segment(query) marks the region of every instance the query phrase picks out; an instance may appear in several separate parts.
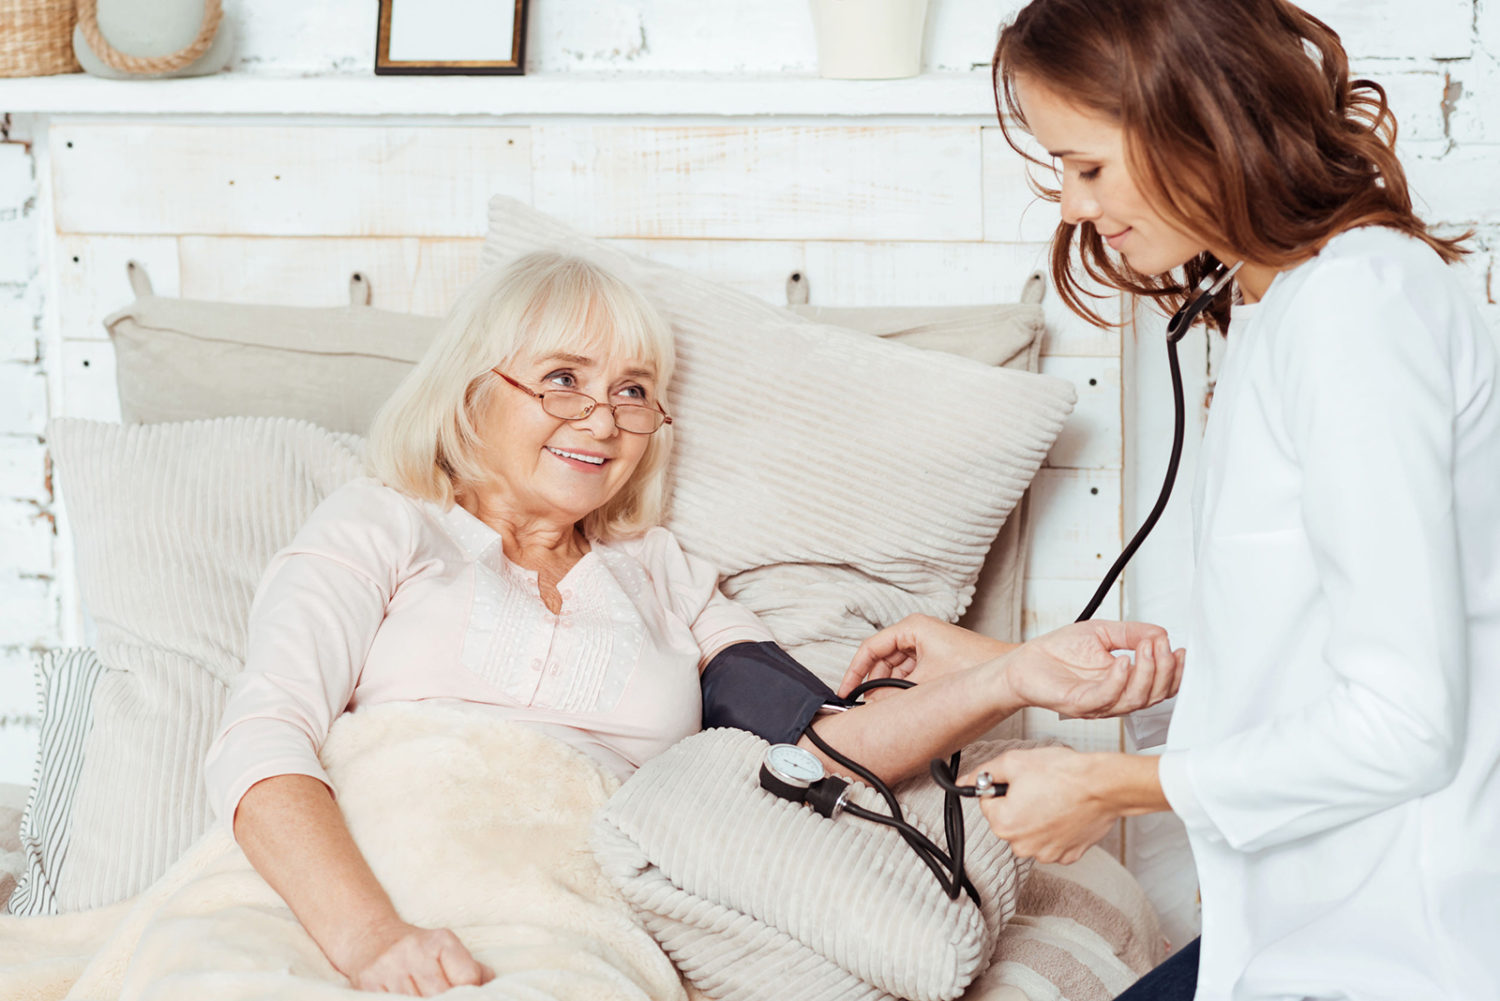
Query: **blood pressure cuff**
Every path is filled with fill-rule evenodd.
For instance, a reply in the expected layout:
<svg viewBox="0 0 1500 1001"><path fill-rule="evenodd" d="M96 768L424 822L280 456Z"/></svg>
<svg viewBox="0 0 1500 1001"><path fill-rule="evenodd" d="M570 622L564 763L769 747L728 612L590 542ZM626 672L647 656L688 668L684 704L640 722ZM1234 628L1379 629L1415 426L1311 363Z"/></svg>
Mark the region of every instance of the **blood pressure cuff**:
<svg viewBox="0 0 1500 1001"><path fill-rule="evenodd" d="M771 743L796 743L819 709L828 704L843 706L850 705L772 641L735 644L719 652L708 662L701 675L703 728L730 727L752 732Z"/></svg>

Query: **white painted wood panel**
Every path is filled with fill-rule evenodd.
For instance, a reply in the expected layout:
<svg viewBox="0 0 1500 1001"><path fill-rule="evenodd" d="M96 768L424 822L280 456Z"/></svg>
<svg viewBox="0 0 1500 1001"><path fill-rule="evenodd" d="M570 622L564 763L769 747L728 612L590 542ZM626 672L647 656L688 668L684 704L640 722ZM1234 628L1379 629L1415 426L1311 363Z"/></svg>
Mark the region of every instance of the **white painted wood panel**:
<svg viewBox="0 0 1500 1001"><path fill-rule="evenodd" d="M930 240L975 240L982 236L979 129L970 127L727 126L669 127L545 125L532 129L535 206L595 236L765 239Z"/></svg>
<svg viewBox="0 0 1500 1001"><path fill-rule="evenodd" d="M656 262L676 268L777 305L786 305L786 281L794 272L806 275L808 244L802 241L704 239L658 239L616 238L604 242Z"/></svg>
<svg viewBox="0 0 1500 1001"><path fill-rule="evenodd" d="M1117 358L1059 357L1043 356L1041 372L1069 380L1079 394L1076 407L1048 456L1047 463L1050 467L1119 470L1122 466L1120 365Z"/></svg>
<svg viewBox="0 0 1500 1001"><path fill-rule="evenodd" d="M1120 472L1115 470L1060 469L1043 468L1032 483L1033 536L1028 571L1028 576L1066 579L1097 580L1115 559L1120 548Z"/></svg>
<svg viewBox="0 0 1500 1001"><path fill-rule="evenodd" d="M529 199L531 179L530 133L526 128L109 124L60 122L49 131L59 233L422 236L481 236L488 197L498 192Z"/></svg>
<svg viewBox="0 0 1500 1001"><path fill-rule="evenodd" d="M1022 639L1030 639L1074 622L1091 599L1100 581L1096 579L1064 579L1029 576L1025 583ZM1121 584L1116 582L1104 599L1094 617L1104 619L1117 619L1121 617Z"/></svg>
<svg viewBox="0 0 1500 1001"><path fill-rule="evenodd" d="M349 279L355 271L365 276L372 292L372 305L387 310L437 316L445 315L459 291L478 273L481 239L363 238L290 238L219 236L185 236L180 242L182 296L217 301L303 306L341 306L349 303Z"/></svg>
<svg viewBox="0 0 1500 1001"><path fill-rule="evenodd" d="M102 319L132 302L135 296L127 280L126 263L133 259L143 264L157 294L171 296L178 295L178 240L169 236L86 236L62 234L57 238L54 262L59 294L57 313L62 340L106 340L108 336Z"/></svg>
<svg viewBox="0 0 1500 1001"><path fill-rule="evenodd" d="M779 304L785 303L785 280L795 270L809 283L810 303L827 306L906 305L947 305L1016 302L1026 277L1044 265L1046 245L940 241L926 242L838 240L786 241L627 239L605 241ZM1118 358L1120 349L1120 330L1094 328L1068 311L1054 291L1049 291L1043 303L1048 329L1043 355ZM1103 303L1107 316L1118 313L1114 302Z"/></svg>
<svg viewBox="0 0 1500 1001"><path fill-rule="evenodd" d="M981 137L984 195L984 239L988 241L1017 242L1048 242L1060 221L1058 205L1039 199L1029 181L1028 166L1027 161L1008 144L997 125L983 128ZM1042 171L1037 173L1039 180L1050 181Z"/></svg>
<svg viewBox="0 0 1500 1001"><path fill-rule="evenodd" d="M118 423L121 418L116 382L114 348L111 341L63 341L60 362L62 370L62 400L53 401L52 416L76 417Z"/></svg>

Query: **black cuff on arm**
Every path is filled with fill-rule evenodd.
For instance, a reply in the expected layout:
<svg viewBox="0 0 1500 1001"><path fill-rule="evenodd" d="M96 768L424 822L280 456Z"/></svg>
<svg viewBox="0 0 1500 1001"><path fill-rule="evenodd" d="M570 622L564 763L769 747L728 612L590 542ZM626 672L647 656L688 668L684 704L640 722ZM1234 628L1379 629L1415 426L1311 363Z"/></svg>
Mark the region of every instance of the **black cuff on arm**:
<svg viewBox="0 0 1500 1001"><path fill-rule="evenodd" d="M703 728L732 727L752 732L771 743L796 743L819 709L825 704L848 705L825 684L773 642L737 643L719 652L706 665L701 676Z"/></svg>

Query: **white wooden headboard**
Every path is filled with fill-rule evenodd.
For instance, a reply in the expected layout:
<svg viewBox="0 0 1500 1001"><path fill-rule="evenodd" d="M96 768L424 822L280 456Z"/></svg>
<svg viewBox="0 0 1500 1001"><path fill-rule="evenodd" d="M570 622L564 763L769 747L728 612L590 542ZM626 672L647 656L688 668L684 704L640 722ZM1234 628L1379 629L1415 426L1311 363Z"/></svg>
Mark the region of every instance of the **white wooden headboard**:
<svg viewBox="0 0 1500 1001"><path fill-rule="evenodd" d="M61 361L52 368L53 414L118 419L112 353L101 320L131 299L124 262L141 260L159 293L214 300L302 305L343 305L351 272L368 275L376 307L438 315L476 270L487 199L496 191L519 197L589 233L781 304L790 273L805 274L813 304L846 306L1014 302L1027 275L1042 264L1056 209L1033 202L1016 157L993 128L971 125L593 123L562 118L517 125L268 124L228 117L193 123L113 116L106 120L54 118L44 142L53 216L51 337ZM1034 485L1034 538L1027 572L1026 631L1029 636L1072 620L1121 546L1121 336L1079 323L1051 296L1043 370L1069 379L1078 387L1079 409ZM1080 747L1117 749L1121 732L1114 721L1066 721L1032 710L1024 721L1029 735L1055 734ZM62 562L65 632L78 612L69 556ZM1119 615L1117 595L1100 614Z"/></svg>

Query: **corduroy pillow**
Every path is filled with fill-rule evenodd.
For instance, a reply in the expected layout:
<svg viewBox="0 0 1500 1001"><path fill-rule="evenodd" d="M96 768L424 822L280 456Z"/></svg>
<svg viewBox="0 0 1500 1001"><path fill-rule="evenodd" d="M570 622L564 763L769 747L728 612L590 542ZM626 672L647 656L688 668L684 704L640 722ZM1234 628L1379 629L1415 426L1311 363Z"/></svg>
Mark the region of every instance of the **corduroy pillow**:
<svg viewBox="0 0 1500 1001"><path fill-rule="evenodd" d="M83 598L96 623L99 660L108 668L96 684L71 813L69 853L51 886L56 909L64 912L108 905L145 889L206 829L212 818L200 770L225 700L227 682L243 668L247 611L264 567L330 491L362 472L357 439L302 422L267 418L232 418L172 424L125 426L74 419L53 420L47 433L74 536Z"/></svg>
<svg viewBox="0 0 1500 1001"><path fill-rule="evenodd" d="M855 646L873 631L916 612L954 621L969 604L984 557L1052 445L1077 396L1062 379L998 368L802 319L740 292L591 240L513 198L492 198L483 261L500 267L533 250L558 249L596 258L642 288L675 331L678 364L668 402L678 420L669 526L686 548L724 572L723 591L759 613L783 645L829 683L837 683Z"/></svg>
<svg viewBox="0 0 1500 1001"><path fill-rule="evenodd" d="M897 998L913 1001L949 1001L986 969L1001 931L1014 912L1032 861L1013 857L1008 843L993 836L973 799L964 799L967 873L981 896L978 906L964 893L950 900L932 873L893 829L847 814L831 820L761 789L757 779L766 741L740 730L713 729L688 738L648 762L610 799L595 824L590 842L603 870L693 986L717 1001L777 1001L790 995L786 977L796 976L795 996L856 1001ZM905 817L939 846L945 845L941 790L925 775L894 787ZM851 802L884 815L889 809L875 791L857 782L850 787ZM1024 742L988 742L966 748L964 760L976 763Z"/></svg>

